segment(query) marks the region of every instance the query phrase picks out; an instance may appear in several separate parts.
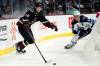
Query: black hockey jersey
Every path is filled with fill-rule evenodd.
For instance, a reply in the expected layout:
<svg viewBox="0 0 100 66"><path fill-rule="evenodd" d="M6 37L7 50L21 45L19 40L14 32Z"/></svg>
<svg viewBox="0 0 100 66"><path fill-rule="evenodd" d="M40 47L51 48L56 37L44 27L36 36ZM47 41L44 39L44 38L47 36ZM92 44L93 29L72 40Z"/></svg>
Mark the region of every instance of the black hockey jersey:
<svg viewBox="0 0 100 66"><path fill-rule="evenodd" d="M30 10L28 10L24 16L19 19L18 23L23 24L30 24L31 25L38 21L45 23L49 21L45 18L45 17L42 12L37 13L34 9L34 11Z"/></svg>

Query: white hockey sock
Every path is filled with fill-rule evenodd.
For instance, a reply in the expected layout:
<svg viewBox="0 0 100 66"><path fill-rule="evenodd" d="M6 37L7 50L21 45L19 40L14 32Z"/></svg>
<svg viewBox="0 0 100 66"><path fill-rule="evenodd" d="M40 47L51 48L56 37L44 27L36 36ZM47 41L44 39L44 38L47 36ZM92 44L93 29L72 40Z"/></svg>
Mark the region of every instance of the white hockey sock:
<svg viewBox="0 0 100 66"><path fill-rule="evenodd" d="M73 42L77 42L79 37L79 35L74 35L71 41Z"/></svg>

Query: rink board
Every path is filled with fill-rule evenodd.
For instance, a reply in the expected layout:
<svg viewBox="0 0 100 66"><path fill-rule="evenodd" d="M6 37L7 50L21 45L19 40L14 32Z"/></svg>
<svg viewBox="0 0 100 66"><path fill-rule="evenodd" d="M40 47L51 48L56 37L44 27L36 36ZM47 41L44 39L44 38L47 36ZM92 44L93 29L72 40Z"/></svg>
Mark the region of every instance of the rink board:
<svg viewBox="0 0 100 66"><path fill-rule="evenodd" d="M58 16L48 16L46 17L48 20L56 25L57 25L58 29L58 32L56 32L53 30L51 30L51 29L44 26L39 22L37 22L34 24L33 24L31 28L32 28L33 33L36 40L36 42L44 41L57 38L68 36L72 36L73 35L71 31L71 22L73 18L73 16L71 15L62 15L64 16L60 15ZM15 44L16 43L19 41L23 40L23 39L18 31L17 25L16 24L18 20L19 19L10 19L8 20L1 20L0 23L0 40L1 38L0 43L0 55L4 55L9 53L13 51L15 51L15 47L13 47ZM93 16L90 18L94 18L95 17L94 13L93 15L90 15L91 16ZM3 40L3 39L7 39L8 40ZM88 17L90 16L88 15L85 16L89 16Z"/></svg>

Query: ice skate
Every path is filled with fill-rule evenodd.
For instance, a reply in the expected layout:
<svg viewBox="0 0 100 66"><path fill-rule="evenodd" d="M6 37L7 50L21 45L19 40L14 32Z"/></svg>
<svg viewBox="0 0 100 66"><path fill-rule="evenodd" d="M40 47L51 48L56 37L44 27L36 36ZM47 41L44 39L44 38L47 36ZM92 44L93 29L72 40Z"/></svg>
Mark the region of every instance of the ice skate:
<svg viewBox="0 0 100 66"><path fill-rule="evenodd" d="M72 42L64 47L66 48L64 49L70 49L74 47L77 43L78 42Z"/></svg>
<svg viewBox="0 0 100 66"><path fill-rule="evenodd" d="M25 47L22 42L18 42L18 44L17 42L15 46L16 48L16 52L22 54L22 53L26 53L26 50L24 50Z"/></svg>

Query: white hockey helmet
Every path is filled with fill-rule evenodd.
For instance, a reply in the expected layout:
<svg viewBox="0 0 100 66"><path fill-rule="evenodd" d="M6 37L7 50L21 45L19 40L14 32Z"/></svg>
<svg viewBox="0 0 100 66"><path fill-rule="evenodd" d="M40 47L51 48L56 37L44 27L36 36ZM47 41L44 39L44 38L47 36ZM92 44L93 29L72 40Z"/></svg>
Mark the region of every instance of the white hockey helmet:
<svg viewBox="0 0 100 66"><path fill-rule="evenodd" d="M80 15L80 11L74 11L73 15Z"/></svg>
<svg viewBox="0 0 100 66"><path fill-rule="evenodd" d="M77 20L79 23L80 19L80 12L78 11L74 11L73 15L75 20Z"/></svg>

